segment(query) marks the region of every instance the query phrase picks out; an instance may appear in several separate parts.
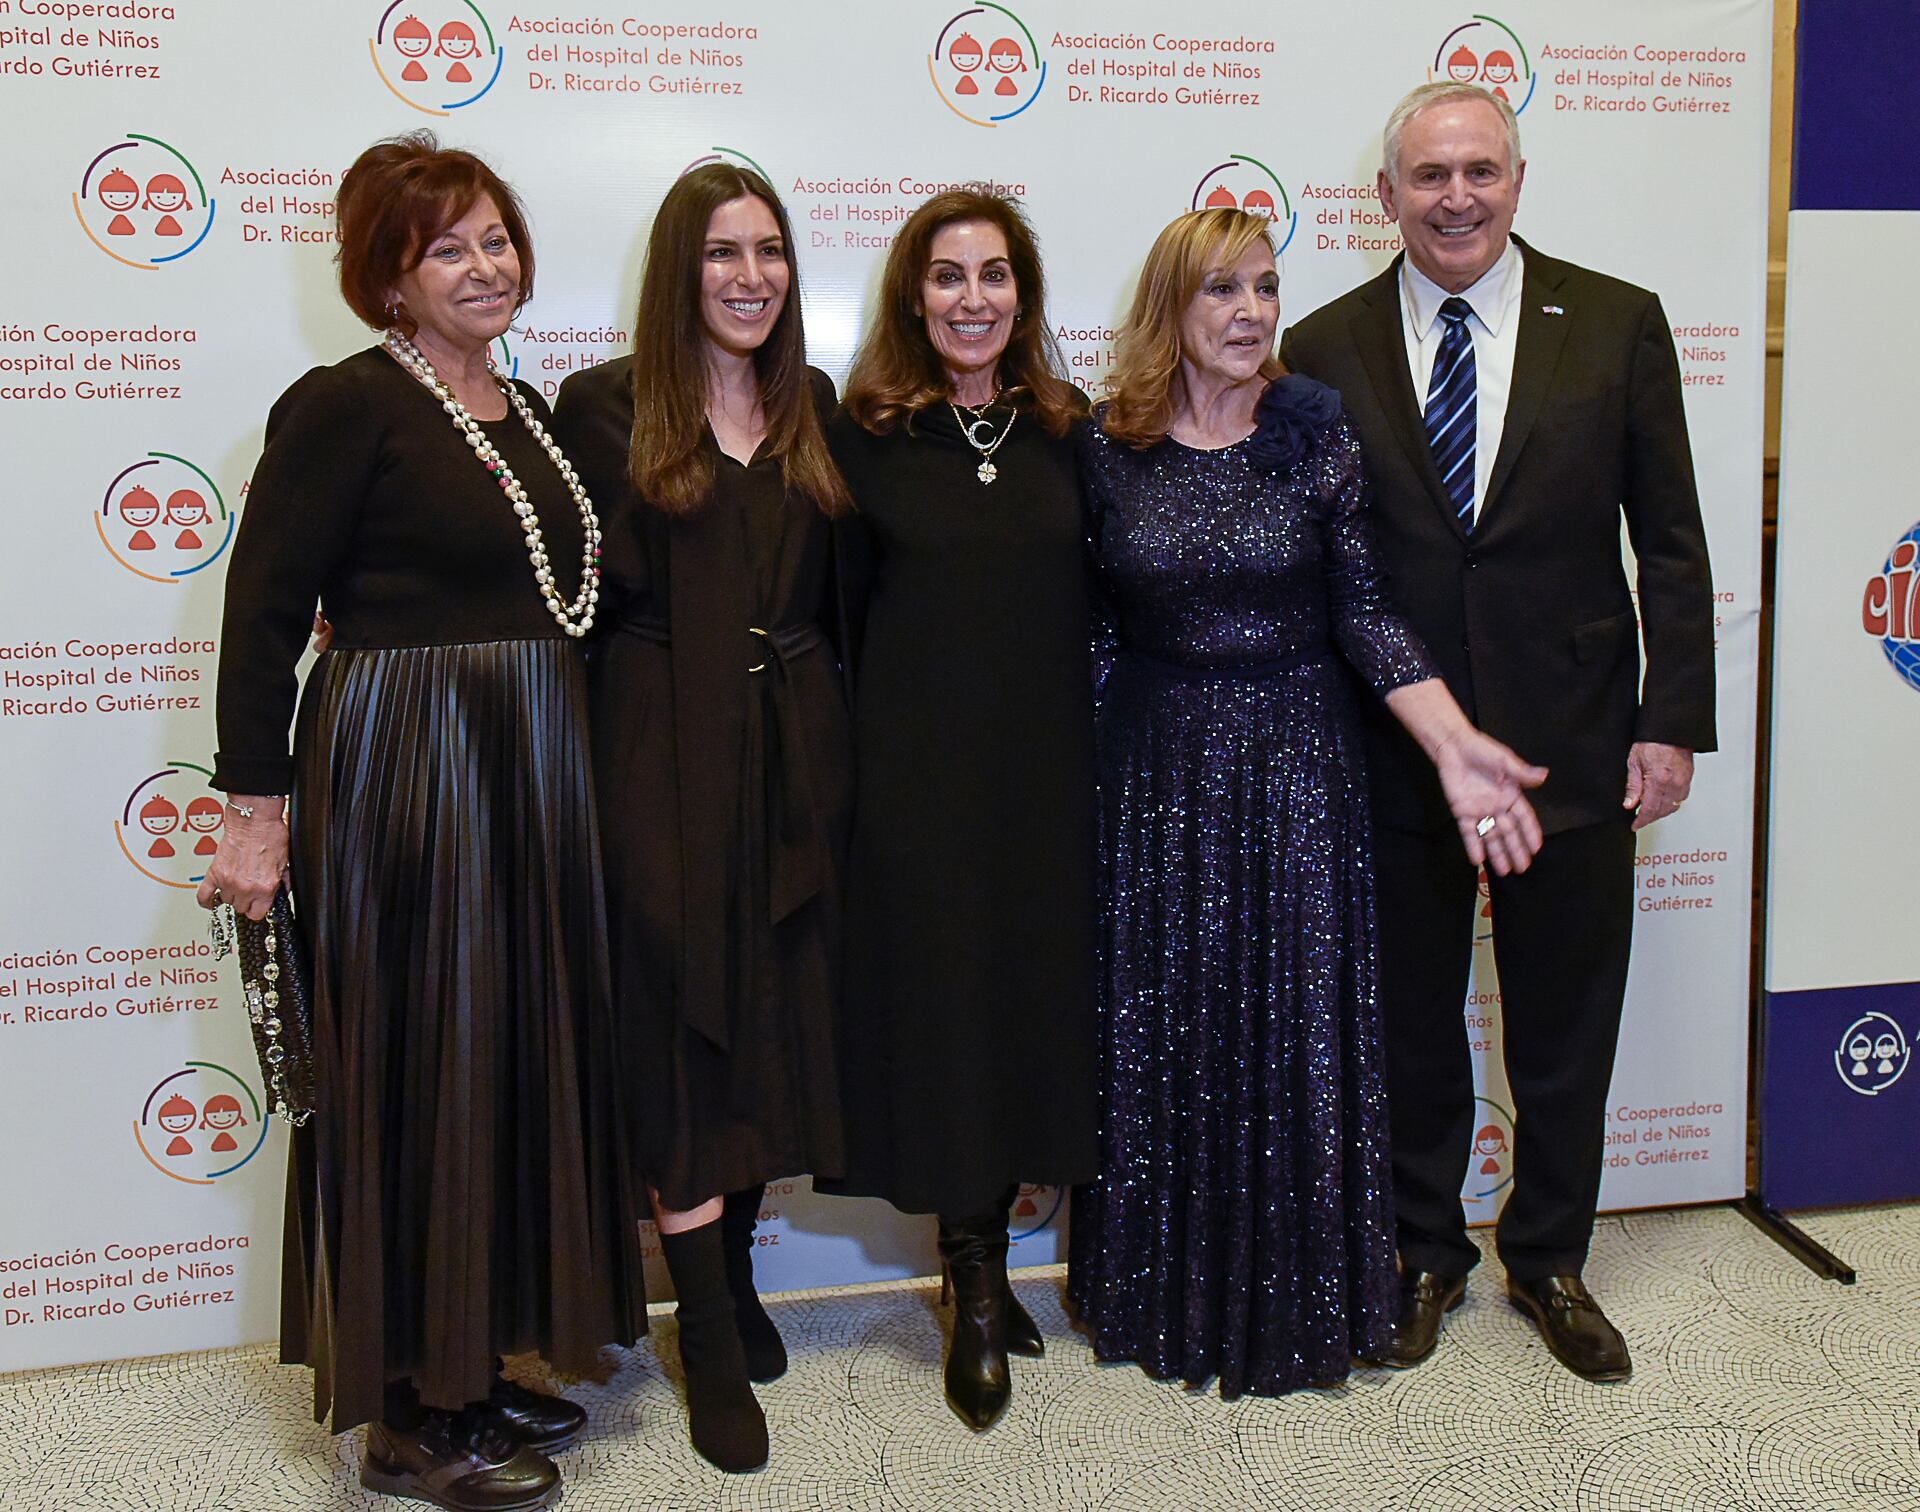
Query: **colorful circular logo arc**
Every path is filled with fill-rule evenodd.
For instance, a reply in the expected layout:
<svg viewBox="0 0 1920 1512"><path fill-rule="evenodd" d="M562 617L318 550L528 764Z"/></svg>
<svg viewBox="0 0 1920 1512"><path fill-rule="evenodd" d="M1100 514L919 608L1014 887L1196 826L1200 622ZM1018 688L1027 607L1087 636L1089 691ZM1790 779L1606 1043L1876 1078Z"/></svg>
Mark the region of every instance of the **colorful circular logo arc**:
<svg viewBox="0 0 1920 1512"><path fill-rule="evenodd" d="M943 26L927 59L929 76L942 101L965 121L991 128L1020 115L1034 103L1044 87L1047 67L1030 30L1010 9L987 1L954 14ZM982 43L967 25L970 21L984 32L999 32L990 43Z"/></svg>
<svg viewBox="0 0 1920 1512"><path fill-rule="evenodd" d="M495 342L499 355L495 365L497 371L510 379L517 378L519 374L518 358L513 352L504 334Z"/></svg>
<svg viewBox="0 0 1920 1512"><path fill-rule="evenodd" d="M393 0L382 11L368 42L370 59L383 84L406 105L424 113L442 116L472 105L487 95L499 80L506 55L497 44L487 18L471 0ZM420 18L423 11L435 25Z"/></svg>
<svg viewBox="0 0 1920 1512"><path fill-rule="evenodd" d="M1911 1044L1903 1027L1890 1016L1876 1011L1865 1014L1848 1027L1841 1036L1834 1057L1835 1069L1849 1090L1865 1096L1878 1096L1899 1081L1913 1058Z"/></svg>
<svg viewBox="0 0 1920 1512"><path fill-rule="evenodd" d="M87 165L72 200L75 215L90 242L117 262L144 270L154 270L183 258L201 245L213 226L217 208L192 162L177 149L155 137L129 132L124 139L104 149Z"/></svg>
<svg viewBox="0 0 1920 1512"><path fill-rule="evenodd" d="M238 516L228 511L217 482L196 464L171 452L150 451L144 460L127 465L109 482L94 521L101 544L119 565L146 581L173 585L213 565L224 555L233 538Z"/></svg>
<svg viewBox="0 0 1920 1512"><path fill-rule="evenodd" d="M737 166L749 169L771 185L774 181L764 168L752 157L739 150L715 144L705 153L688 162L676 177L682 176L696 168L715 162L731 162Z"/></svg>
<svg viewBox="0 0 1920 1512"><path fill-rule="evenodd" d="M133 1128L137 1146L150 1164L168 1178L189 1184L210 1185L247 1165L264 1145L272 1118L247 1080L217 1063L186 1061L181 1069L162 1078L149 1092Z"/></svg>
<svg viewBox="0 0 1920 1512"><path fill-rule="evenodd" d="M134 785L113 828L117 844L130 864L152 881L180 889L197 888L214 853L224 824L225 798L210 786L211 770L193 763L170 759L169 764Z"/></svg>
<svg viewBox="0 0 1920 1512"><path fill-rule="evenodd" d="M1504 1106L1486 1097L1475 1096L1475 1130L1469 1156L1468 1171L1462 1194L1465 1201L1471 1203L1489 1201L1510 1184L1513 1178L1513 1116Z"/></svg>
<svg viewBox="0 0 1920 1512"><path fill-rule="evenodd" d="M1862 602L1862 625L1866 634L1878 641L1889 664L1909 687L1920 693L1920 522L1916 522L1892 547L1879 574L1867 580Z"/></svg>
<svg viewBox="0 0 1920 1512"><path fill-rule="evenodd" d="M1066 1188L1022 1184L1017 1190L1009 1217L1010 1241L1015 1242L1038 1235L1051 1225L1062 1209L1066 1196Z"/></svg>
<svg viewBox="0 0 1920 1512"><path fill-rule="evenodd" d="M1449 32L1442 40L1427 71L1428 82L1476 83L1510 104L1517 114L1524 112L1532 98L1537 81L1523 42L1505 23L1489 16L1476 14Z"/></svg>
<svg viewBox="0 0 1920 1512"><path fill-rule="evenodd" d="M1277 175L1264 163L1252 156L1236 153L1201 176L1190 198L1190 210L1228 207L1265 215L1274 227L1276 257L1283 255L1297 230L1298 214L1291 209L1290 199Z"/></svg>

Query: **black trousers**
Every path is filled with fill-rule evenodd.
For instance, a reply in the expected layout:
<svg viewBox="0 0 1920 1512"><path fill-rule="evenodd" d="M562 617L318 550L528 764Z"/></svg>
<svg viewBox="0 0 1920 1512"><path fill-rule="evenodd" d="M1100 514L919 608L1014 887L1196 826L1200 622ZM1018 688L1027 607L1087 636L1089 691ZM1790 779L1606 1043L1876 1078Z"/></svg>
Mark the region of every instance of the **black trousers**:
<svg viewBox="0 0 1920 1512"><path fill-rule="evenodd" d="M1606 1106L1622 1011L1632 930L1635 841L1626 814L1614 821L1550 835L1528 873L1490 880L1495 959L1501 987L1504 1059L1514 1103L1513 1186L1497 1227L1497 1251L1512 1279L1580 1273L1588 1250L1602 1169ZM1479 1259L1460 1204L1474 1130L1474 1083L1464 1008L1471 970L1478 881L1456 835L1427 835L1380 829L1375 838L1380 984L1392 1133L1398 1245L1404 1267L1451 1276L1464 1275Z"/></svg>

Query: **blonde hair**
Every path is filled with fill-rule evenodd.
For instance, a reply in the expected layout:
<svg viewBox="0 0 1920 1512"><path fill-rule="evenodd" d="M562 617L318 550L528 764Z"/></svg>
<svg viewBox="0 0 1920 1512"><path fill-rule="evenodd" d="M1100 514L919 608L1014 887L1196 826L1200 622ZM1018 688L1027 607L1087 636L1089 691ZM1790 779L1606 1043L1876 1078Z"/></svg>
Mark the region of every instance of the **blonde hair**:
<svg viewBox="0 0 1920 1512"><path fill-rule="evenodd" d="M1108 401L1102 422L1105 433L1116 441L1144 450L1166 436L1175 408L1174 386L1182 356L1180 323L1209 272L1235 265L1257 244L1274 251L1267 218L1225 206L1186 213L1168 224L1157 236L1145 260L1129 311L1116 338L1114 366L1106 378ZM1261 365L1260 376L1270 381L1286 371L1270 353Z"/></svg>

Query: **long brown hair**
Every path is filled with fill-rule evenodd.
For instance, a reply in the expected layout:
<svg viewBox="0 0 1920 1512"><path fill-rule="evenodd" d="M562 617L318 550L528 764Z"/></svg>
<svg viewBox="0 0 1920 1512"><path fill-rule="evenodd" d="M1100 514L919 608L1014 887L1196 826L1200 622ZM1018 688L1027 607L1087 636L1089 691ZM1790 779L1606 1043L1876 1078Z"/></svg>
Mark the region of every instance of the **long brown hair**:
<svg viewBox="0 0 1920 1512"><path fill-rule="evenodd" d="M1273 251L1268 219L1227 206L1180 215L1160 232L1146 257L1129 312L1115 339L1115 362L1104 383L1109 397L1101 427L1112 439L1137 448L1151 447L1166 436L1176 406L1175 385L1182 354L1180 326L1184 315L1210 270L1234 266L1255 245L1263 243ZM1271 353L1258 371L1269 382L1286 371Z"/></svg>
<svg viewBox="0 0 1920 1512"><path fill-rule="evenodd" d="M728 163L711 163L686 172L669 191L652 225L636 318L633 367L634 419L628 471L641 496L667 514L691 514L711 496L716 465L708 446L708 337L701 315L702 258L711 216L722 204L749 195L767 204L779 227L790 279L782 311L753 358L768 437L788 488L811 499L830 517L851 508L850 494L829 453L812 394L806 364L795 241L787 214L773 188L756 172Z"/></svg>
<svg viewBox="0 0 1920 1512"><path fill-rule="evenodd" d="M999 365L999 377L1008 396L1028 403L1045 430L1058 437L1085 408L1075 388L1061 375L1065 367L1045 313L1044 280L1037 240L1018 200L964 187L943 192L926 201L909 216L892 244L883 272L877 308L854 359L843 402L850 415L867 430L877 434L950 396L951 384L925 330L922 291L933 238L944 226L961 221L985 221L997 227L1005 238L1020 309Z"/></svg>

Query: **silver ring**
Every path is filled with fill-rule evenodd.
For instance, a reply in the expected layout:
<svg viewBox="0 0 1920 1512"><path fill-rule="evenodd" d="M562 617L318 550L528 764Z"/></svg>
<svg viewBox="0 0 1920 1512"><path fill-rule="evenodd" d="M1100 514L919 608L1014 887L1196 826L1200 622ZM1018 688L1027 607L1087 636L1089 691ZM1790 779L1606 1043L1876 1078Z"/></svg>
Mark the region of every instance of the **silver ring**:
<svg viewBox="0 0 1920 1512"><path fill-rule="evenodd" d="M1497 827L1497 818L1493 815L1487 815L1480 819L1474 828L1478 837L1484 838Z"/></svg>

